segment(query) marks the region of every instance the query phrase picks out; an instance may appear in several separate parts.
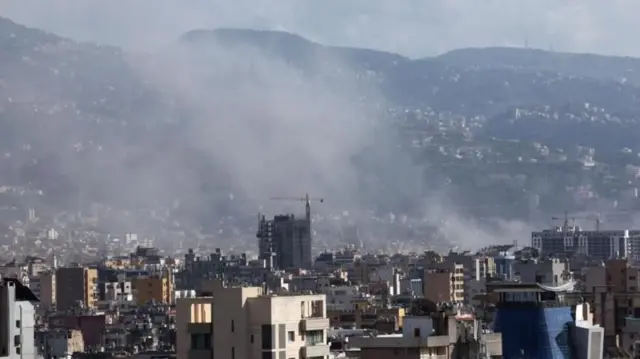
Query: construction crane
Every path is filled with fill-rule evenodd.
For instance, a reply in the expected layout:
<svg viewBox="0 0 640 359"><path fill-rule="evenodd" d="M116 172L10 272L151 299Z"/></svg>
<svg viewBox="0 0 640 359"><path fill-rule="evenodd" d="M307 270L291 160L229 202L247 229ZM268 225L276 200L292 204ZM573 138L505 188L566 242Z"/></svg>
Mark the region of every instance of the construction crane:
<svg viewBox="0 0 640 359"><path fill-rule="evenodd" d="M600 213L597 213L593 215L581 216L572 216L571 219L573 224L575 224L575 220L577 219L594 220L595 222L595 230L599 232L601 225L602 221L602 217ZM569 224L569 218L568 213L566 210L565 213L564 218L557 217L553 217L550 219L555 220L563 220L563 230L567 232Z"/></svg>
<svg viewBox="0 0 640 359"><path fill-rule="evenodd" d="M277 200L294 201L305 202L306 216L307 220L311 221L311 201L323 203L325 199L321 198L311 198L307 192L304 197L273 197L269 199L273 200Z"/></svg>

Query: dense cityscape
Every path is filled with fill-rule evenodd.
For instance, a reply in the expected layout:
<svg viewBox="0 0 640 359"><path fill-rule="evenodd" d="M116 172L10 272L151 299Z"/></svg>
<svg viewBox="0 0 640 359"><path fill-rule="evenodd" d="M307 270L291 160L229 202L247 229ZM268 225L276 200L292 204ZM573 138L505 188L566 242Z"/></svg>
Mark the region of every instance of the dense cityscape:
<svg viewBox="0 0 640 359"><path fill-rule="evenodd" d="M414 59L383 51L322 45L287 32L232 29L192 30L158 52L142 53L90 42L80 42L0 18L0 358L273 359L401 358L462 359L639 358L640 352L640 134L640 59L564 53L521 47L454 50L435 57Z"/></svg>

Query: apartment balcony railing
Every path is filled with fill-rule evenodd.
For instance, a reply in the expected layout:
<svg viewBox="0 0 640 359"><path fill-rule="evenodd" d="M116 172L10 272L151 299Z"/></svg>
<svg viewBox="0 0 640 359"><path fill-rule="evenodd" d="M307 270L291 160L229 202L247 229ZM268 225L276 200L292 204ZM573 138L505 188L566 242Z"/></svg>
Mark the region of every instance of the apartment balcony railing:
<svg viewBox="0 0 640 359"><path fill-rule="evenodd" d="M319 344L306 346L300 348L300 354L301 358L314 358L318 357L323 358L327 357L330 353L330 348L328 344L324 343Z"/></svg>
<svg viewBox="0 0 640 359"><path fill-rule="evenodd" d="M322 330L329 328L329 319L327 318L303 318L300 323L302 332L303 331Z"/></svg>

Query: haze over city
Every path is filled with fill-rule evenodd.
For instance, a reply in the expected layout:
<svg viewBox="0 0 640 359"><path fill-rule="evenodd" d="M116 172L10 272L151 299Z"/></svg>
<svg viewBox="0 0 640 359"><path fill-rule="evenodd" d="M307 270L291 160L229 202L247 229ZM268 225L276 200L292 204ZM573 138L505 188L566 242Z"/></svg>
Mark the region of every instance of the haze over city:
<svg viewBox="0 0 640 359"><path fill-rule="evenodd" d="M640 4L631 1L473 0L236 0L121 0L9 0L0 2L0 358L25 359L266 359L418 359L601 359L640 358L640 71L640 44L634 38Z"/></svg>

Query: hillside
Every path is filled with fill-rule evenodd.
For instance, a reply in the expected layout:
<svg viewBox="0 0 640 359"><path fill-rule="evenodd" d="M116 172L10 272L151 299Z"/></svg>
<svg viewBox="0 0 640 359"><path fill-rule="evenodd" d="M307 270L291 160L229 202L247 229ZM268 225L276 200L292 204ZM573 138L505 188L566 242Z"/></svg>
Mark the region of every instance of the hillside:
<svg viewBox="0 0 640 359"><path fill-rule="evenodd" d="M0 150L0 185L20 189L3 201L24 207L37 206L53 213L99 203L115 208L141 208L157 217L158 213L211 226L211 218L253 213L267 197L313 191L336 197L334 211L351 202L358 211L368 207L377 213L422 211L426 197L449 195L460 208L496 201L495 215L526 215L500 203L518 203L542 187L535 178L539 169L523 168L522 158L535 157L541 146L548 146L549 158L579 147L592 147L612 167L635 163L637 157L624 157L625 163L611 162L625 146L634 153L640 150L633 134L638 133L637 112L640 108L640 90L637 86L640 59L571 54L521 49L460 49L435 58L412 60L396 54L364 49L325 46L292 34L238 29L198 30L184 34L173 45L155 54L131 54L114 47L80 43L0 19ZM493 170L515 175L526 172L525 187L510 191L477 190ZM541 205L553 208L567 199L552 191ZM522 141L516 149L505 141ZM587 182L596 183L597 174Z"/></svg>

